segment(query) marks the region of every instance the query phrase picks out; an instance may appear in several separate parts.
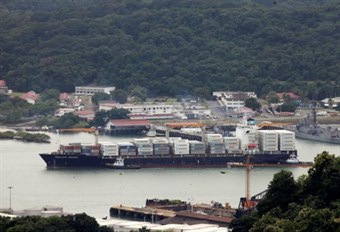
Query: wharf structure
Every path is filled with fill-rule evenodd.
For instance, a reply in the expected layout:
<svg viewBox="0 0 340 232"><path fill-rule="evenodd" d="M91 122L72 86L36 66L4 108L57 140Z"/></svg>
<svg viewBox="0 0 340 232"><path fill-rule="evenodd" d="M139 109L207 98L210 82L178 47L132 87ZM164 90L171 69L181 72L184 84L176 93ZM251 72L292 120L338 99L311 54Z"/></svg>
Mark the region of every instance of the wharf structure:
<svg viewBox="0 0 340 232"><path fill-rule="evenodd" d="M148 120L142 119L134 119L136 120L128 119L119 119L115 120L110 120L106 125L104 129L105 134L116 135L118 135L141 134L150 129L151 125L151 124Z"/></svg>
<svg viewBox="0 0 340 232"><path fill-rule="evenodd" d="M200 224L204 223L205 224L215 225L223 227L228 227L233 219L235 211L230 209L221 208L217 209L210 206L194 205L186 204L187 208L183 209L169 210L171 209L166 210L159 208L152 207L138 208L122 206L112 206L110 209L110 216L115 218L156 223L163 225L172 224L186 224L191 225Z"/></svg>

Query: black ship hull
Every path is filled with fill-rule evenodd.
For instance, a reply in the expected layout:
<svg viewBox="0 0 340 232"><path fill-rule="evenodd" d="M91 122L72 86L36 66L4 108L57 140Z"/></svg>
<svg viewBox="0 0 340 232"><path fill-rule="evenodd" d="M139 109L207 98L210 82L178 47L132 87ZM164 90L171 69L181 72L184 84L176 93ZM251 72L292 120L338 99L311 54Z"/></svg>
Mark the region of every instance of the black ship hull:
<svg viewBox="0 0 340 232"><path fill-rule="evenodd" d="M124 159L125 165L132 166L137 166L143 168L198 168L221 167L227 167L229 162L245 163L247 159L248 155L240 154L224 154L220 155L190 155L176 156L172 155L162 156L139 156L123 157ZM40 155L48 167L106 167L113 164L116 160L116 158L112 157L77 155L41 154ZM281 164L287 163L287 159L289 159L292 154L296 154L296 151L294 151L276 154L264 153L250 155L249 163L260 164Z"/></svg>

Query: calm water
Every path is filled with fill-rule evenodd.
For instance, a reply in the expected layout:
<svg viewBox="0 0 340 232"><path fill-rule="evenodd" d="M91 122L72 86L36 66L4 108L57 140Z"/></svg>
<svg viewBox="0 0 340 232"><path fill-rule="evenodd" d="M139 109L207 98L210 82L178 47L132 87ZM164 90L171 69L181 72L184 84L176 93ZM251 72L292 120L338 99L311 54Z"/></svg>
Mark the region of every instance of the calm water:
<svg viewBox="0 0 340 232"><path fill-rule="evenodd" d="M144 207L146 198L178 199L195 203L208 203L215 201L222 203L228 202L234 207L238 206L239 198L245 194L245 171L241 168L223 169L219 168L211 169L151 169L129 170L93 169L69 169L47 170L43 161L38 155L39 153L56 151L59 143L80 142L78 141L93 143L95 138L89 134L83 133L79 134L63 134L59 137L55 134L51 134L52 144L39 144L8 140L0 140L0 208L9 208L9 191L8 186L13 186L12 193L12 209L40 208L44 206L58 206L63 207L65 212L76 213L84 212L95 217L102 217L108 215L110 206L120 204L139 207ZM325 150L340 156L340 145L335 145L301 140L297 140L297 147L299 154L299 159L305 161L312 161L315 155ZM265 189L275 173L280 170L276 168L254 168L251 173L251 195L255 194ZM306 173L308 169L304 168L290 168L296 177ZM109 141L117 138L101 136L99 141ZM119 140L127 140L128 138L119 138ZM221 170L227 172L221 175Z"/></svg>

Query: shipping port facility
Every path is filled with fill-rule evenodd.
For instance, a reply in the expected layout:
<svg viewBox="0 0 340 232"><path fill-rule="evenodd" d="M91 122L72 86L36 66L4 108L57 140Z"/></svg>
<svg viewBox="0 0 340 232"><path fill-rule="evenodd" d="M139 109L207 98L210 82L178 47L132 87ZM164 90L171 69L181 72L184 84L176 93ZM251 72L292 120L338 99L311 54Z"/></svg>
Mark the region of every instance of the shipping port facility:
<svg viewBox="0 0 340 232"><path fill-rule="evenodd" d="M47 167L95 167L118 168L186 168L223 167L227 167L228 163L246 163L248 159L249 163L258 164L274 165L283 164L287 165L292 164L297 165L301 163L297 158L297 151L295 147L295 136L294 132L274 127L269 128L256 126L254 119L244 119L236 128L234 136L224 137L220 134L214 133L206 133L203 129L200 137L196 134L191 138L195 138L198 136L198 140L188 139L177 137L170 137L168 132L174 127L174 124L168 124L169 129L165 137L160 137L133 139L125 142L116 142L112 141L100 142L97 135L95 144L70 143L66 145L61 145L58 151L50 153L44 153L40 154L41 158L45 161ZM203 126L199 123L189 123L192 128ZM90 129L93 133L96 129Z"/></svg>

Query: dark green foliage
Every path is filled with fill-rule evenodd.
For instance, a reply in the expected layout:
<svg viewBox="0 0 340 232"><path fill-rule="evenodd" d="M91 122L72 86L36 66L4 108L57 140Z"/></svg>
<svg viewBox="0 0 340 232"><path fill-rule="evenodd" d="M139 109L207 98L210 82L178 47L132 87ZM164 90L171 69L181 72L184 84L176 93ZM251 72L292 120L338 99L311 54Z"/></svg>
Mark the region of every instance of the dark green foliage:
<svg viewBox="0 0 340 232"><path fill-rule="evenodd" d="M16 137L16 136L22 140L24 141L31 142L49 142L50 138L51 137L45 134L37 133L35 133L33 134L25 132L20 132L20 131L16 133L11 131L7 131L5 132L0 132L0 139L12 139Z"/></svg>
<svg viewBox="0 0 340 232"><path fill-rule="evenodd" d="M261 104L258 102L257 101L255 98L249 98L245 100L245 106L252 109L254 111L259 111L261 107Z"/></svg>
<svg viewBox="0 0 340 232"><path fill-rule="evenodd" d="M148 227L143 226L142 228L138 229L138 232L149 232L152 230L148 229L146 228Z"/></svg>
<svg viewBox="0 0 340 232"><path fill-rule="evenodd" d="M43 101L39 101L35 104L30 107L30 111L31 115L39 115L39 116L43 115L45 116L52 115L57 108L58 108L58 104L56 100L50 99L49 100Z"/></svg>
<svg viewBox="0 0 340 232"><path fill-rule="evenodd" d="M283 103L283 104L276 107L276 110L279 112L295 112L296 108L297 107L293 104L295 103L289 102L287 103Z"/></svg>
<svg viewBox="0 0 340 232"><path fill-rule="evenodd" d="M6 131L4 132L0 132L0 138L3 139L10 139L14 138L15 134L15 132L11 131Z"/></svg>
<svg viewBox="0 0 340 232"><path fill-rule="evenodd" d="M112 97L113 100L121 104L123 104L127 102L127 98L128 96L126 92L123 90L121 89L117 89L111 93Z"/></svg>
<svg viewBox="0 0 340 232"><path fill-rule="evenodd" d="M18 136L24 141L31 142L49 142L50 138L51 137L45 134L37 133L33 134L24 132L19 132L15 135Z"/></svg>
<svg viewBox="0 0 340 232"><path fill-rule="evenodd" d="M136 102L144 102L146 100L147 96L147 89L143 87L137 85L137 86L134 85L129 87L129 95L134 98Z"/></svg>
<svg viewBox="0 0 340 232"><path fill-rule="evenodd" d="M46 101L50 100L59 101L59 97L60 91L55 89L46 89L46 90L39 94L39 100L43 102Z"/></svg>
<svg viewBox="0 0 340 232"><path fill-rule="evenodd" d="M246 215L237 220L236 219L232 221L231 226L233 228L233 232L247 232L251 229L252 225L256 222L257 218L257 217L253 216L255 215L253 214L249 215Z"/></svg>
<svg viewBox="0 0 340 232"><path fill-rule="evenodd" d="M67 113L69 114L66 114L57 119L54 123L53 121L53 127L57 129L65 128L72 128L79 123L80 123L81 119L77 116L71 113Z"/></svg>
<svg viewBox="0 0 340 232"><path fill-rule="evenodd" d="M98 105L99 101L110 100L111 98L111 96L109 94L101 92L97 93L95 93L91 98L92 103Z"/></svg>
<svg viewBox="0 0 340 232"><path fill-rule="evenodd" d="M234 220L232 224L233 231L250 231L254 232L271 231L299 231L303 232L316 231L339 231L340 225L339 217L340 213L340 190L339 186L340 176L340 157L336 157L325 152L316 156L313 167L309 169L308 176L302 176L295 182L291 172L286 171L282 171L276 174L268 186L268 190L265 196L257 205L257 211L250 215Z"/></svg>
<svg viewBox="0 0 340 232"><path fill-rule="evenodd" d="M279 207L280 209L287 210L288 204L296 200L296 196L298 189L297 185L291 172L283 170L275 175L273 179L268 186L268 190L265 196L259 203L257 206L257 209L260 216L267 212L276 207Z"/></svg>
<svg viewBox="0 0 340 232"><path fill-rule="evenodd" d="M76 85L96 84L101 85L113 85L125 91L132 85L144 86L149 96L157 96L187 94L196 94L205 98L213 91L225 89L255 91L260 97L273 90L282 92L289 91L294 88L300 90L304 97L319 99L331 96L340 91L339 68L338 63L339 39L338 24L339 0L303 0L299 1L243 0L213 1L199 0L191 1L181 0L177 1L165 0L141 1L84 0L78 1L62 0L58 1L46 0L12 0L0 2L0 77L5 79L9 87L17 91L33 90L37 92L53 88L63 92L73 92ZM142 100L145 92L140 96L134 95Z"/></svg>
<svg viewBox="0 0 340 232"><path fill-rule="evenodd" d="M315 158L315 165L308 172L309 175L306 179L304 189L304 193L306 196L311 195L318 198L320 201L324 202L324 204L328 205L332 202L339 199L340 193L340 161L339 157L335 157L334 155L330 155L326 152L323 152Z"/></svg>
<svg viewBox="0 0 340 232"><path fill-rule="evenodd" d="M4 116L3 122L11 124L12 123L17 123L22 121L22 117L41 116L47 116L53 114L55 110L58 106L58 103L56 99L56 95L60 95L57 90L50 90L52 91L47 90L42 94L42 98L38 99L34 105L28 103L24 100L19 97L1 97L2 95L0 93L0 114Z"/></svg>
<svg viewBox="0 0 340 232"><path fill-rule="evenodd" d="M107 110L108 116L108 118L111 119L127 119L129 118L128 114L130 113L128 110L124 109L113 109L108 111Z"/></svg>
<svg viewBox="0 0 340 232"><path fill-rule="evenodd" d="M95 115L95 117L91 123L92 126L99 127L103 127L109 120L114 119L127 119L129 118L128 114L130 113L128 110L124 109L111 109L113 110L105 111L97 111Z"/></svg>
<svg viewBox="0 0 340 232"><path fill-rule="evenodd" d="M87 215L83 213L84 214L79 214L63 216L59 217L54 216L46 218L36 216L22 217L18 218L10 219L4 217L0 217L0 231L13 232L61 232L59 231L68 232L108 232L112 230L107 227L100 227L94 218Z"/></svg>
<svg viewBox="0 0 340 232"><path fill-rule="evenodd" d="M4 94L0 94L0 104L9 100L9 96Z"/></svg>
<svg viewBox="0 0 340 232"><path fill-rule="evenodd" d="M267 96L267 99L269 103L279 103L280 99L279 98L274 91L270 91Z"/></svg>

